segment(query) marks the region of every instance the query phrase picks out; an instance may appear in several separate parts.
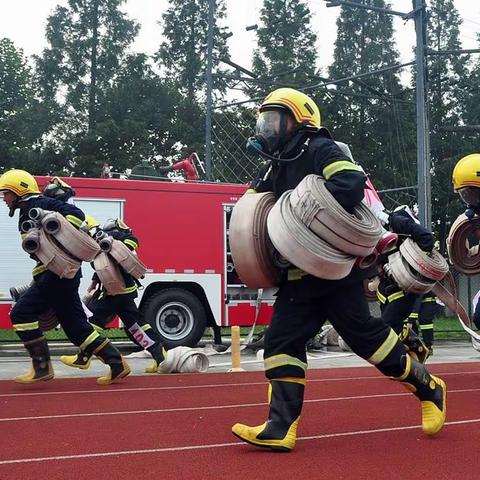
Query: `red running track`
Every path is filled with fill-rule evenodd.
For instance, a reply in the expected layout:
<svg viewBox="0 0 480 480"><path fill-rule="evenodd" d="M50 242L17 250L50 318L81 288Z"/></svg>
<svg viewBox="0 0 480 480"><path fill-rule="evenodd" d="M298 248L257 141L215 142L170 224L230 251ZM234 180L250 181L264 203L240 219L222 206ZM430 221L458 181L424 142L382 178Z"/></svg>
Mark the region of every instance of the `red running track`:
<svg viewBox="0 0 480 480"><path fill-rule="evenodd" d="M420 403L398 383L385 378L369 367L309 370L305 405L300 425L298 446L290 454L278 454L244 444L230 434L231 425L238 421L254 425L264 422L266 414L266 382L261 372L129 377L120 384L104 388L97 386L92 378L57 380L29 387L0 381L0 480L37 480L218 479L285 479L289 478L373 480L414 479L479 479L473 454L480 443L480 363L434 364L431 370L445 379L449 388L447 424L438 436L429 439L420 431Z"/></svg>

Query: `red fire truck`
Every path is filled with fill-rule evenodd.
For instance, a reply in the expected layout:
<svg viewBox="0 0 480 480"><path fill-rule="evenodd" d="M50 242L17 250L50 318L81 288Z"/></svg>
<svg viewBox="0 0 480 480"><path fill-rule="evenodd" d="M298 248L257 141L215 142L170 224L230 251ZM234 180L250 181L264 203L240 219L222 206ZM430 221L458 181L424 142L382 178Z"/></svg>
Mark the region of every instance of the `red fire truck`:
<svg viewBox="0 0 480 480"><path fill-rule="evenodd" d="M244 185L171 181L155 181L114 179L68 178L68 182L76 191L74 203L101 223L110 218L122 218L133 230L140 240L139 256L148 268L138 299L140 311L170 347L181 345L193 346L199 341L206 327L213 326L252 325L257 318L257 325L268 324L271 315L274 291L257 292L243 285L236 274L229 250L229 220L233 206L246 189ZM12 328L7 314L11 306L9 287L29 284L33 262L21 248L16 219L8 218L8 209L0 204L0 229L2 236L0 247L0 318L0 328ZM84 262L81 294L85 291L92 274L91 267ZM47 183L48 177L37 177L40 188Z"/></svg>

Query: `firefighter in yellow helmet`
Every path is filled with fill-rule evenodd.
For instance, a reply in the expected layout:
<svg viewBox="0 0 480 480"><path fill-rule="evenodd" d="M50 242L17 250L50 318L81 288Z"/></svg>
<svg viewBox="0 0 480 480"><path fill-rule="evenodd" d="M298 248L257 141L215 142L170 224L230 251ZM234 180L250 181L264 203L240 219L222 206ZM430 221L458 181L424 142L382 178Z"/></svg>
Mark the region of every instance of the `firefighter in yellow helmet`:
<svg viewBox="0 0 480 480"><path fill-rule="evenodd" d="M455 192L459 193L460 197L467 207L465 214L471 219L475 214L480 215L480 153L474 153L466 156L459 160L453 170L452 179Z"/></svg>
<svg viewBox="0 0 480 480"><path fill-rule="evenodd" d="M266 376L270 382L269 393L269 413L266 422L254 427L236 423L232 428L232 433L242 440L253 445L279 451L288 451L295 447L297 427L303 404L307 363L305 343L329 320L340 335L356 354L367 360L384 374L402 382L422 403L422 427L425 434L432 435L440 431L445 421L446 411L446 388L443 381L430 375L426 367L408 355L397 334L382 321L371 317L363 288L363 280L370 272L356 268L344 279L332 281L315 277L293 266L285 271L278 290L271 322L265 336L264 365ZM281 88L268 95L260 107L255 136L250 138L247 144L248 149L269 160L251 185L250 192L272 191L277 199L285 192L295 188L307 174L316 174L326 179L326 187L345 210L351 212L363 200L366 177L361 168L335 143L327 129L322 127L319 109L313 100L303 93L289 88Z"/></svg>
<svg viewBox="0 0 480 480"><path fill-rule="evenodd" d="M157 373L160 365L165 358L165 352L163 348L160 336L140 314L135 302L139 282L119 265L117 265L124 280L125 288L115 295L109 294L101 282L97 273L95 272L88 290L92 296L87 305L92 312L92 316L89 321L97 331L102 331L111 320L113 316L118 315L122 321L127 335L133 342L146 350L153 358L153 364L145 369L146 373ZM107 235L125 244L132 252L136 251L140 243L130 227L123 222L120 218L107 220L101 229L97 230L99 226L95 219L87 215L84 223L92 225L92 228ZM81 349L77 354L60 356L60 360L65 364L72 367L83 369L88 369L91 363L92 354Z"/></svg>
<svg viewBox="0 0 480 480"><path fill-rule="evenodd" d="M24 344L32 360L32 367L30 371L15 378L16 383L31 384L52 379L54 375L50 359L48 344L39 326L38 317L50 308L54 310L66 334L72 343L94 354L110 367L110 373L96 380L99 384L106 385L129 374L130 370L118 351L108 340L99 335L87 321L78 293L81 274L80 269L73 278L61 278L49 270L47 266L38 261L33 271L34 281L18 300L9 313L15 331ZM23 170L14 169L6 172L0 178L0 190L3 194L4 201L10 209L10 215L14 216L15 210L19 209L19 231L25 233L22 229L28 223L30 210L36 208L60 213L76 228L80 227L85 217L84 213L76 206L42 195L34 178L31 174Z"/></svg>
<svg viewBox="0 0 480 480"><path fill-rule="evenodd" d="M326 129L321 129L321 117L319 109L313 100L302 92L289 88L280 88L269 94L260 107L256 125L255 136L248 139L247 144L247 152L257 154L267 159L272 160L280 158L284 161L293 160L299 157L305 150L301 147L310 134L321 132L325 135L329 135Z"/></svg>

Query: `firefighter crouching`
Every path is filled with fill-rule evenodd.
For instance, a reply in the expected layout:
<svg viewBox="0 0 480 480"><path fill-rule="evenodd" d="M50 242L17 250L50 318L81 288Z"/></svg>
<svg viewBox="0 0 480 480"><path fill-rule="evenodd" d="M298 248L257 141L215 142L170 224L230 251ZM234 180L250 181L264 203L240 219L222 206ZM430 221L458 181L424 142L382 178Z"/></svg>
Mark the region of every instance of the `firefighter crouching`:
<svg viewBox="0 0 480 480"><path fill-rule="evenodd" d="M156 373L160 364L165 358L165 353L163 349L160 336L141 316L135 303L138 287L138 282L133 276L129 274L119 265L125 286L119 293L114 295L108 294L101 284L96 272L88 289L88 293L94 294L88 305L93 315L89 320L95 329L100 331L106 327L113 315L118 315L125 326L125 330L130 339L148 351L153 359L153 364L145 369L146 373ZM101 230L105 234L124 243L131 251L135 251L139 246L139 242L129 227L120 219L106 221ZM82 349L76 355L66 356L61 356L60 360L66 365L82 369L89 369L92 354ZM91 233L98 233L98 224L93 217L87 217L88 227Z"/></svg>
<svg viewBox="0 0 480 480"><path fill-rule="evenodd" d="M15 377L17 383L30 384L43 380L51 380L54 376L50 358L48 344L39 327L38 316L50 308L54 310L69 340L91 355L94 354L110 367L109 375L97 378L97 384L106 385L130 374L129 367L115 347L106 339L97 333L88 322L79 297L78 291L81 274L79 269L73 278L61 278L38 261L33 271L34 281L27 291L20 297L11 310L10 315L15 331L24 344L32 360L32 368L28 373ZM43 196L39 191L36 181L27 171L14 169L6 172L0 178L0 192L3 192L4 201L10 209L9 215L13 217L15 210L19 209L19 231L23 223L28 220L30 211L35 208L58 212L77 228L81 225L85 217L83 212L73 205Z"/></svg>
<svg viewBox="0 0 480 480"><path fill-rule="evenodd" d="M409 317L421 295L402 291L393 279L382 272L379 285L376 292L380 304L382 320L396 332L405 345L409 354L422 363L426 361L429 355L429 349L412 329L409 321ZM381 266L388 262L388 256L397 251L404 238L411 238L423 251L431 252L434 246L434 241L432 233L419 224L408 206L402 205L389 214L388 223L383 226L398 235L397 245L380 257L379 262Z"/></svg>
<svg viewBox="0 0 480 480"><path fill-rule="evenodd" d="M232 428L232 433L242 440L253 445L279 451L290 451L295 445L297 428L303 404L307 364L305 344L328 319L354 352L368 361L383 373L403 383L422 403L422 430L429 435L437 433L443 426L446 414L446 386L442 380L431 375L425 367L410 356L394 331L380 320L371 317L363 289L363 272L355 267L349 275L341 280L325 280L306 274L293 266L286 271L278 291L271 323L265 338L264 367L269 382L269 413L266 422L255 427L236 423ZM364 197L365 175L337 146L326 129L321 127L319 107L306 95L290 88L281 88L268 95L259 110L255 136L248 141L247 148L270 161L251 185L256 192L273 191L277 199L287 190L295 188L307 174L316 174L324 177L328 189L345 210L352 212Z"/></svg>

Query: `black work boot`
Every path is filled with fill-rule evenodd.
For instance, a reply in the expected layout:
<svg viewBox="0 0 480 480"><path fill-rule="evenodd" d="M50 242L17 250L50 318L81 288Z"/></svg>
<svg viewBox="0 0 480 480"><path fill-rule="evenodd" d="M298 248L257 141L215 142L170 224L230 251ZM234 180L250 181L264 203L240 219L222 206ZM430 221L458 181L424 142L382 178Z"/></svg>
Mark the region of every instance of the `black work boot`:
<svg viewBox="0 0 480 480"><path fill-rule="evenodd" d="M406 388L413 393L421 401L422 411L422 431L428 435L433 435L439 432L442 428L446 418L446 385L443 380L430 374L424 365L414 359L410 355L405 355L402 359L405 366L404 374L396 379L403 383Z"/></svg>
<svg viewBox="0 0 480 480"><path fill-rule="evenodd" d="M405 323L403 327L402 331L399 335L399 338L404 344L408 354L413 358L424 365L430 354L430 351L417 334L413 332L413 331L408 323Z"/></svg>
<svg viewBox="0 0 480 480"><path fill-rule="evenodd" d="M297 427L303 403L305 380L300 378L279 378L270 382L269 391L269 399L270 409L267 421L261 425L252 427L237 423L232 428L232 433L242 440L253 445L263 447L269 448L275 451L288 452L294 448L296 441L296 435Z"/></svg>
<svg viewBox="0 0 480 480"><path fill-rule="evenodd" d="M157 373L160 365L166 358L166 352L160 343L155 343L155 344L147 348L147 350L151 355L153 359L151 366L145 368L145 373Z"/></svg>
<svg viewBox="0 0 480 480"><path fill-rule="evenodd" d="M16 383L27 384L32 384L37 382L50 380L54 378L54 374L50 358L48 344L44 336L24 343L25 347L29 353L32 360L32 366L29 372L18 376L14 379Z"/></svg>
<svg viewBox="0 0 480 480"><path fill-rule="evenodd" d="M97 383L101 385L109 385L122 378L126 377L131 371L129 366L120 353L111 343L108 339L105 339L101 345L95 349L94 354L104 363L110 366L111 372L106 376L102 376L97 379Z"/></svg>
<svg viewBox="0 0 480 480"><path fill-rule="evenodd" d="M61 362L68 366L81 369L88 369L91 363L92 355L85 352L81 350L77 354L73 355L62 355L60 358Z"/></svg>

